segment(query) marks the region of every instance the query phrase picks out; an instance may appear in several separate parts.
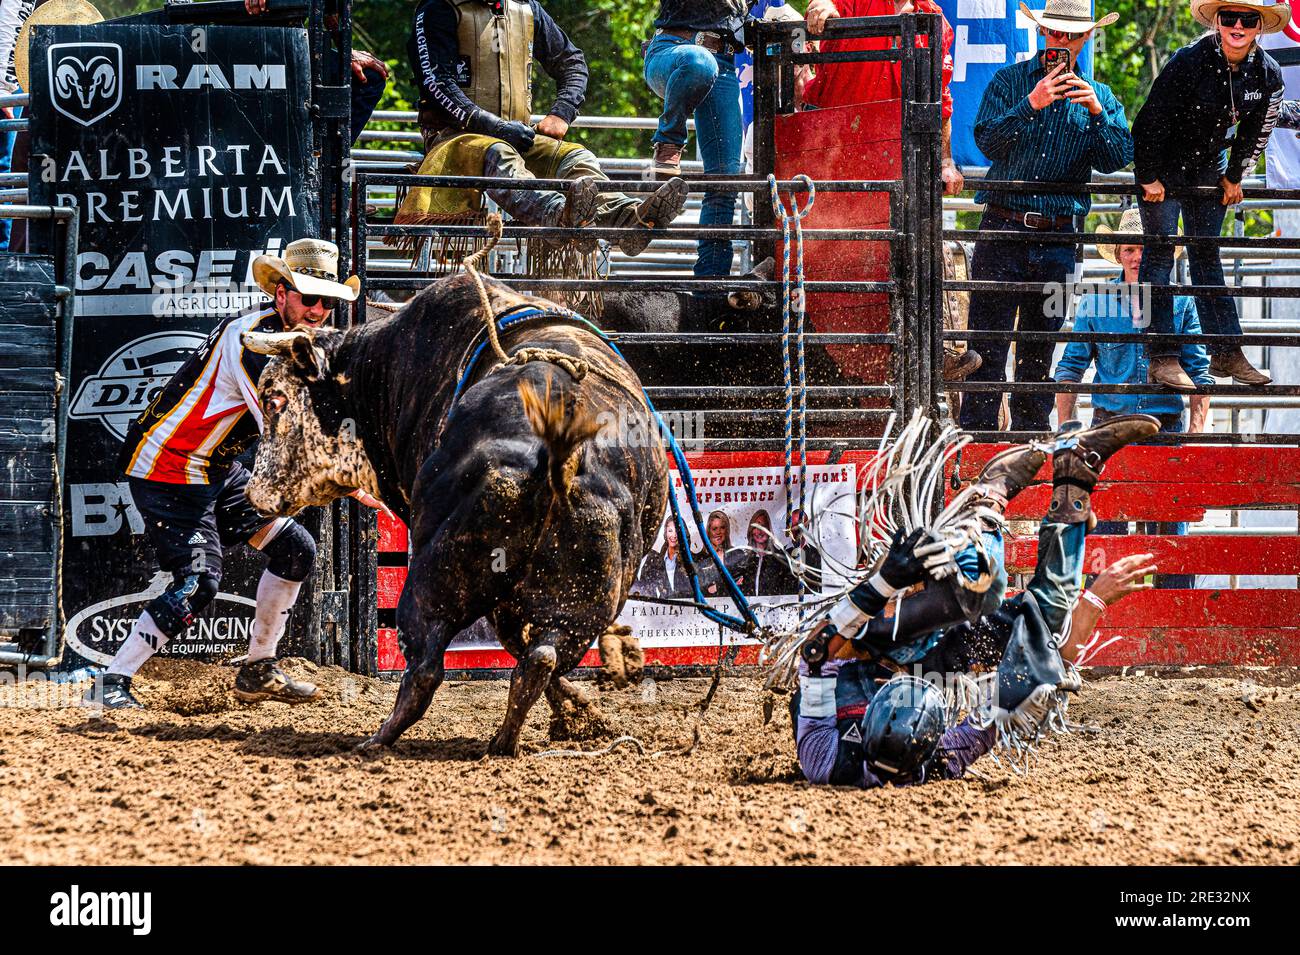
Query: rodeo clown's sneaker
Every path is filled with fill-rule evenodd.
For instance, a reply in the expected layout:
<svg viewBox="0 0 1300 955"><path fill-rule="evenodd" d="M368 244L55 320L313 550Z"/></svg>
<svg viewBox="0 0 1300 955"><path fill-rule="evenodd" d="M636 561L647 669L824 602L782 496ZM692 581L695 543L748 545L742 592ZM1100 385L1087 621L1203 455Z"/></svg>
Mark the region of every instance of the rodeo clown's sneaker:
<svg viewBox="0 0 1300 955"><path fill-rule="evenodd" d="M82 705L90 707L109 709L141 709L145 706L134 697L131 691L132 678L124 675L105 673L95 681L82 697Z"/></svg>
<svg viewBox="0 0 1300 955"><path fill-rule="evenodd" d="M280 669L272 657L244 664L237 673L233 692L235 697L243 702L278 701L294 704L314 701L320 697L320 691L314 684L293 680Z"/></svg>

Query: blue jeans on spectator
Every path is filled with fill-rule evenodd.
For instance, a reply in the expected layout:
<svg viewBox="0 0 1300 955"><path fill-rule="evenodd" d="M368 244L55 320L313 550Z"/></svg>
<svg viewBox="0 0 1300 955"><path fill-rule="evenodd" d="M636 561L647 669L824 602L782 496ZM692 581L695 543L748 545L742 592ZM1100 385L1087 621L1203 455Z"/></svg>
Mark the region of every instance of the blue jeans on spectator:
<svg viewBox="0 0 1300 955"><path fill-rule="evenodd" d="M0 132L0 173L6 173L10 171L11 161L16 134L13 130L5 132ZM12 224L12 220L0 218L0 251L6 251L9 246ZM13 114L15 119L21 118L22 107L13 107Z"/></svg>
<svg viewBox="0 0 1300 955"><path fill-rule="evenodd" d="M1157 203L1138 200L1144 233L1171 236L1176 234L1180 211L1186 236L1220 236L1227 209L1218 196L1191 198L1169 198ZM1242 331L1235 300L1225 296L1197 296L1197 311L1204 334L1240 335ZM1225 286L1219 247L1192 245L1187 247L1192 285ZM1139 273L1139 282L1160 285L1168 285L1172 275L1175 245L1149 244L1145 246ZM1155 334L1173 334L1173 292L1152 290L1148 332ZM1160 181L1168 189L1183 186L1218 186L1222 173L1215 167ZM1179 344L1145 346L1149 357L1177 356L1182 352ZM1230 351L1237 346L1209 345L1206 350L1212 355Z"/></svg>
<svg viewBox="0 0 1300 955"><path fill-rule="evenodd" d="M1137 533L1144 534L1175 536L1183 536L1187 534L1188 526L1187 522L1137 522ZM1195 576L1188 574L1156 574L1154 584L1157 589L1192 589L1195 583ZM1128 522L1110 521L1099 521L1094 533L1115 536L1126 536L1129 532ZM1183 416L1159 415L1162 424L1161 431L1165 433L1182 433L1186 430ZM1096 425L1112 415L1095 411L1092 424Z"/></svg>
<svg viewBox="0 0 1300 955"><path fill-rule="evenodd" d="M971 293L968 326L970 330L1012 331L1019 311L1019 331L1059 331L1064 321L1066 309L1050 307L1054 300L1061 303L1060 285L1069 279L1075 266L1075 244L1016 241L978 240L975 244L971 267L971 279L1052 284L1057 288L1022 294L979 292ZM1049 430L1049 418L1054 402L1052 393L1013 394L1009 401L1012 430L1043 432ZM964 392L960 416L961 427L969 431L998 431L998 414L1002 397L1000 392ZM1020 382L1047 382L1050 378L1053 344L1017 342L1014 380ZM984 358L981 367L966 379L971 382L1004 382L1009 342L984 340L972 345ZM980 230L1032 232L1027 226L988 210L981 221Z"/></svg>
<svg viewBox="0 0 1300 955"><path fill-rule="evenodd" d="M718 55L683 38L660 33L651 40L645 57L645 79L650 88L665 101L653 142L683 145L687 142L687 119L694 115L699 151L706 174L738 175L742 173L741 154L743 134L738 81L733 55ZM731 240L700 240L694 273L697 277L730 275L733 253ZM712 192L705 194L700 215L701 226L732 226L734 219L737 194Z"/></svg>

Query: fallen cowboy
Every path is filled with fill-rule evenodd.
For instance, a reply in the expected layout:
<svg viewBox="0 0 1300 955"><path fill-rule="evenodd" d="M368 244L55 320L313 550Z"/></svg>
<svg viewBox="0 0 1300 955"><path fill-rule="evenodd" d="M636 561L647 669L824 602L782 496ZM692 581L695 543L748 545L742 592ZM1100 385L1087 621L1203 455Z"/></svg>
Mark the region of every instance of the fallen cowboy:
<svg viewBox="0 0 1300 955"><path fill-rule="evenodd" d="M1066 695L1081 688L1077 667L1083 659L1097 614L1077 611L1102 599L1081 589L1085 537L1092 524L1091 495L1106 461L1123 446L1154 434L1160 423L1147 415L1125 415L1087 430L1070 421L1050 443L1017 446L992 458L978 479L927 526L898 526L877 568L828 611L807 636L772 647L774 665L789 667L798 653L798 691L790 703L800 765L809 782L871 787L889 784L907 785L963 776L973 762L999 744L1015 762L1026 763L1039 736L1063 726ZM1051 505L1040 527L1037 570L1025 591L1009 599L1003 557L1003 518L1008 502L1032 482L1050 454L1053 464ZM918 447L927 423L918 416L885 456L903 449L885 485L923 487L926 470L943 464L946 440L910 461L908 449ZM1132 582L1151 570L1140 559L1115 570L1123 580L1113 598L1143 586ZM882 505L868 501L863 510L864 529L897 513L897 492ZM981 686L971 674L988 673Z"/></svg>
<svg viewBox="0 0 1300 955"><path fill-rule="evenodd" d="M617 617L666 505L667 467L639 380L618 354L576 316L544 300L518 294L473 272L435 282L398 313L343 332L322 330L246 335L247 348L274 356L258 386L267 421L247 496L263 514L286 514L334 500L357 486L386 501L411 530L411 564L398 609L401 646L407 662L394 710L367 745L388 746L424 714L444 675L444 652L455 635L485 616L516 661L505 717L488 749L495 755L517 755L521 728L533 703L544 693L553 713L552 734L562 738L579 726L600 725L600 716L586 694L564 678ZM594 440L601 411L636 416L639 430L655 440L635 443ZM474 350L486 328L509 314L519 320L487 331L494 348Z"/></svg>

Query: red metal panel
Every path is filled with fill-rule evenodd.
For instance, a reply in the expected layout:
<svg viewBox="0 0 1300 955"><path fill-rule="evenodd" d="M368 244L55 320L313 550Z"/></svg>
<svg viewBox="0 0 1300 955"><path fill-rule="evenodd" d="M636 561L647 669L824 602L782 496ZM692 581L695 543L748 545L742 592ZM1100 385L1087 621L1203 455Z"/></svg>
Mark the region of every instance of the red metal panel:
<svg viewBox="0 0 1300 955"><path fill-rule="evenodd" d="M406 553L408 549L408 532L405 524L394 517L390 517L380 510L377 514L377 525L379 533L379 538L377 548L378 552L395 552Z"/></svg>
<svg viewBox="0 0 1300 955"><path fill-rule="evenodd" d="M1107 627L1099 630L1104 640L1116 635L1124 638L1101 651L1089 664L1095 666L1178 665L1300 666L1300 628L1247 628L1231 627L1199 628L1163 627L1140 630Z"/></svg>
<svg viewBox="0 0 1300 955"><path fill-rule="evenodd" d="M1125 482L1145 483L1155 481L1176 483L1186 481L1227 484L1300 485L1300 448L1235 446L1231 447L1201 446L1167 447L1159 446L1132 446L1123 449L1106 464L1105 478L1110 483ZM961 476L963 481L973 480L987 460L1010 444L972 444L962 451ZM1037 476L1041 481L1051 481L1050 462Z"/></svg>
<svg viewBox="0 0 1300 955"><path fill-rule="evenodd" d="M1088 538L1084 567L1086 573L1098 573L1119 558L1133 554L1150 553L1160 572L1168 574L1225 574L1300 575L1300 536L1281 536L1229 538L1212 536L1163 537L1142 535L1120 536L1093 535ZM1018 537L1008 540L1006 552L1008 569L1013 573L1032 574L1036 560L1037 538Z"/></svg>
<svg viewBox="0 0 1300 955"><path fill-rule="evenodd" d="M379 609L391 609L396 607L406 580L408 568L403 566L396 567L377 567L377 595L376 604Z"/></svg>
<svg viewBox="0 0 1300 955"><path fill-rule="evenodd" d="M900 100L891 100L777 116L775 128L776 175L783 180L803 174L817 180L851 178L890 180L901 177ZM890 250L887 242L806 241L805 242L805 277L810 280L887 281L890 277ZM888 296L838 293L810 293L807 299L808 323L818 332L887 332L889 328ZM824 193L817 195L812 212L803 224L809 228L885 229L890 227L889 201L886 193ZM828 345L826 350L845 376L858 382L883 383L887 374L889 346Z"/></svg>
<svg viewBox="0 0 1300 955"><path fill-rule="evenodd" d="M1262 589L1237 590L1150 590L1130 595L1105 612L1102 622L1106 628L1150 627L1155 622L1161 627L1196 628L1233 626L1258 627L1271 625L1287 628L1300 626L1300 590Z"/></svg>

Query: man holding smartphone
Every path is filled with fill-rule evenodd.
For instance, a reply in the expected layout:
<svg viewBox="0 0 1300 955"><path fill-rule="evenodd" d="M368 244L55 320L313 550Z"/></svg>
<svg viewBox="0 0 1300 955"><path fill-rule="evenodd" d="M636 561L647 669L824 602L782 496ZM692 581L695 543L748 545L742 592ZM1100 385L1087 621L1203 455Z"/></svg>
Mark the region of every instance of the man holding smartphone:
<svg viewBox="0 0 1300 955"><path fill-rule="evenodd" d="M1113 172L1132 162L1133 146L1124 109L1107 86L1078 75L1077 60L1096 29L1117 21L1117 13L1094 19L1089 0L1049 0L1041 13L1021 4L1021 12L1036 24L1046 46L1038 55L998 70L986 88L974 126L976 144L990 160L988 180L1086 184L1094 171ZM1071 278L1077 242L980 240L975 243L971 279L1041 283L1043 290L1027 293L973 292L970 299L969 326L972 330L1010 331L1017 326L1023 331L1059 331L1065 311L1051 306L1054 290ZM1076 219L1088 213L1091 199L1086 193L1001 192L984 189L974 197L986 206L980 229L990 231L1064 233L1077 231ZM1054 396L1046 391L1040 394L1016 394L1010 400L1011 430L1046 432ZM999 430L1000 392L966 393L961 408L961 426L970 432ZM1016 346L1015 381L1048 382L1053 344L1020 342ZM1008 341L984 341L978 347L985 361L968 381L1005 382Z"/></svg>

